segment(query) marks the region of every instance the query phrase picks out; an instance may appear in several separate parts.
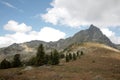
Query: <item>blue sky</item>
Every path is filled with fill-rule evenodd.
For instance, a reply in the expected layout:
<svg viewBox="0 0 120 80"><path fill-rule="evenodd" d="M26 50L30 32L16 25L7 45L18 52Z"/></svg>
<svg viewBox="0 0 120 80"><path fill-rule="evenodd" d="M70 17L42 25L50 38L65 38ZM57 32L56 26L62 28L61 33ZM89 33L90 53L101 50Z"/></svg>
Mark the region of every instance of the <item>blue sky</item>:
<svg viewBox="0 0 120 80"><path fill-rule="evenodd" d="M3 25L4 25L10 20L14 20L20 23L24 23L33 27L34 30L39 31L42 27L46 26L50 26L63 31L70 32L68 34L68 36L73 35L77 30L78 32L78 29L74 29L74 30L73 29L73 28L66 27L59 25L55 26L57 25L53 25L49 23L44 22L40 16L40 14L42 14L46 13L47 9L47 8L51 8L52 6L49 4L53 1L51 0L37 0L39 1L31 0L0 0L1 1L0 4L0 11L1 9L0 14L1 12L0 17L1 21L0 22L0 27L1 25L0 30L1 34L0 35L4 35L5 33L9 33L7 32L3 29ZM4 4L4 3L8 3L15 7L16 8L12 8ZM71 33L69 30L73 30ZM67 28L67 31L66 30Z"/></svg>
<svg viewBox="0 0 120 80"><path fill-rule="evenodd" d="M37 0L39 1L33 0L1 0L0 5L0 11L1 9L0 14L0 20L1 18L0 25L1 26L0 29L1 31L0 32L1 32L5 33L2 26L6 24L9 20L14 20L20 23L24 22L25 23L34 27L35 30L37 30L41 28L39 27L45 25L45 23L43 23L41 19L35 19L34 16L41 13L45 13L47 7L50 7L50 4L48 4L52 1L50 0ZM3 3L3 2L8 3L12 5L18 9L16 9L12 8L4 4Z"/></svg>
<svg viewBox="0 0 120 80"><path fill-rule="evenodd" d="M62 38L65 38L71 36L77 32L84 29L87 29L90 24L93 24L100 28L103 33L108 37L110 38L112 42L116 43L120 43L120 27L119 29L120 22L119 24L120 18L119 14L120 10L119 5L120 1L108 0L105 1L101 0L102 1L91 0L91 2L88 1L90 0L70 0L68 4L67 0L0 0L0 47L4 47L12 44L13 43L20 43L33 40L41 40L49 42L50 41L56 41ZM107 3L109 5L104 5Z"/></svg>

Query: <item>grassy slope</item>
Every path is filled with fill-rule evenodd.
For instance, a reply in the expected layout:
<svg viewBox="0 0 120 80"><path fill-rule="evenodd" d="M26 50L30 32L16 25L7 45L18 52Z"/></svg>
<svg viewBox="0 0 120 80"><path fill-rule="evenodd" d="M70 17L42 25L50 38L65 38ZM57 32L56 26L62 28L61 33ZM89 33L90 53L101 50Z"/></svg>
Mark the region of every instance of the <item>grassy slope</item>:
<svg viewBox="0 0 120 80"><path fill-rule="evenodd" d="M84 54L81 58L76 60L77 61L72 61L68 63L65 63L63 59L63 61L61 61L61 64L57 66L48 66L34 67L33 69L29 70L24 70L24 68L15 68L3 70L0 70L0 76L1 78L5 78L7 80L120 80L120 57L117 56L120 56L120 53L113 50L104 48L102 47L96 48L96 46L89 47L88 46L86 47L91 48L90 54ZM93 48L95 49L92 50L92 48Z"/></svg>

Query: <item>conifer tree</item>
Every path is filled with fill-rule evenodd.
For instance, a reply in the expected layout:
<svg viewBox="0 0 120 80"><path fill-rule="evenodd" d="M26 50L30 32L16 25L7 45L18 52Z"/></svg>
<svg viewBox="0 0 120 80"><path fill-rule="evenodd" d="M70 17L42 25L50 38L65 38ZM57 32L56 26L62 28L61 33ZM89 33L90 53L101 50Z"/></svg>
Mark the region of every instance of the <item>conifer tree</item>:
<svg viewBox="0 0 120 80"><path fill-rule="evenodd" d="M75 53L73 53L73 60L76 60L77 58Z"/></svg>
<svg viewBox="0 0 120 80"><path fill-rule="evenodd" d="M53 54L52 65L56 65L59 64L60 60L59 62L60 59L58 51L55 49L53 52Z"/></svg>
<svg viewBox="0 0 120 80"><path fill-rule="evenodd" d="M33 58L30 58L27 64L28 65L35 65L36 59L36 57L31 57Z"/></svg>
<svg viewBox="0 0 120 80"><path fill-rule="evenodd" d="M52 66L53 58L53 52L51 52L50 55L49 59L48 64L51 64Z"/></svg>
<svg viewBox="0 0 120 80"><path fill-rule="evenodd" d="M44 62L44 64L49 64L50 59L50 55L45 55Z"/></svg>
<svg viewBox="0 0 120 80"><path fill-rule="evenodd" d="M44 48L42 44L40 44L40 46L38 48L36 56L36 66L39 66L44 65L44 59L45 55Z"/></svg>
<svg viewBox="0 0 120 80"><path fill-rule="evenodd" d="M62 52L60 55L61 60L62 59L66 57L65 56Z"/></svg>
<svg viewBox="0 0 120 80"><path fill-rule="evenodd" d="M20 67L22 64L20 58L20 54L15 54L13 60L12 64L14 68L15 67Z"/></svg>
<svg viewBox="0 0 120 80"><path fill-rule="evenodd" d="M2 69L6 69L11 67L11 63L5 59L0 63L0 68Z"/></svg>
<svg viewBox="0 0 120 80"><path fill-rule="evenodd" d="M80 55L78 50L77 53L77 57L81 56Z"/></svg>
<svg viewBox="0 0 120 80"><path fill-rule="evenodd" d="M72 60L73 57L71 53L69 53L69 60Z"/></svg>
<svg viewBox="0 0 120 80"><path fill-rule="evenodd" d="M69 62L70 58L69 60L69 55L66 55L65 59L66 57L66 62Z"/></svg>
<svg viewBox="0 0 120 80"><path fill-rule="evenodd" d="M83 55L83 51L81 51L81 55Z"/></svg>

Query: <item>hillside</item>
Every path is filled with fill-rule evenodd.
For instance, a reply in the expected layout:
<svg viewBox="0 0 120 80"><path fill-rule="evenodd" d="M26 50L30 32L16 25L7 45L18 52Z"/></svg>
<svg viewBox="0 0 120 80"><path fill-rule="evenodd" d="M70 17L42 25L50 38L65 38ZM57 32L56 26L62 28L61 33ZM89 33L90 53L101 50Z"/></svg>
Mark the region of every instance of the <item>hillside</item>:
<svg viewBox="0 0 120 80"><path fill-rule="evenodd" d="M120 78L120 51L113 48L105 45L103 44L87 42L88 43L78 44L76 46L76 44L69 46L69 50L70 48L72 53L73 52L77 50L83 50L84 53L83 56L82 56L75 61L73 61L66 63L64 59L60 61L62 62L57 66L47 66L33 67L29 66L20 68L15 68L3 70L0 70L0 78L4 80L119 80Z"/></svg>

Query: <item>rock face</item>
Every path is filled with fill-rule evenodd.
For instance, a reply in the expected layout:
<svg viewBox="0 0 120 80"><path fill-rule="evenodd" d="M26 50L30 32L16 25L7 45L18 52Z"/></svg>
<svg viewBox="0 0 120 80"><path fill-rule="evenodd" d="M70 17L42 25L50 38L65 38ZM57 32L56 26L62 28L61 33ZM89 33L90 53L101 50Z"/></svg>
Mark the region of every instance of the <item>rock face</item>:
<svg viewBox="0 0 120 80"><path fill-rule="evenodd" d="M83 30L79 32L73 36L72 41L80 43L78 42L96 42L105 44L112 47L115 47L113 43L104 35L103 34L100 30L100 29L93 25L91 25L89 29L85 30Z"/></svg>
<svg viewBox="0 0 120 80"><path fill-rule="evenodd" d="M116 48L114 44L109 40L110 39L106 37L100 30L100 29L93 25L92 25L88 28L90 29L84 30L83 30L77 33L72 37L68 38L64 40L59 40L57 43L57 45L61 45L58 47L63 48L68 47L70 45L74 43L90 42L96 42L108 45L109 46Z"/></svg>
<svg viewBox="0 0 120 80"><path fill-rule="evenodd" d="M118 50L119 49L120 51L120 44L115 44Z"/></svg>
<svg viewBox="0 0 120 80"><path fill-rule="evenodd" d="M108 45L109 46L116 48L115 44L112 43L100 30L100 29L93 25L92 24L89 28L89 29L84 30L80 31L77 33L72 37L66 38L68 39L60 39L59 41L53 42L47 42L35 40L35 41L28 42L20 44L14 44L8 47L0 49L0 56L1 54L8 55L15 54L17 53L27 55L32 55L36 53L36 50L39 45L39 44L43 44L45 48L46 51L49 52L53 49L56 49L60 51L64 50L66 48L72 44L75 43L91 42L96 42Z"/></svg>

